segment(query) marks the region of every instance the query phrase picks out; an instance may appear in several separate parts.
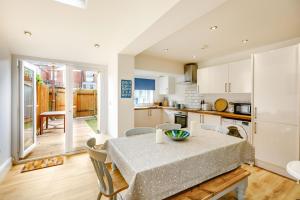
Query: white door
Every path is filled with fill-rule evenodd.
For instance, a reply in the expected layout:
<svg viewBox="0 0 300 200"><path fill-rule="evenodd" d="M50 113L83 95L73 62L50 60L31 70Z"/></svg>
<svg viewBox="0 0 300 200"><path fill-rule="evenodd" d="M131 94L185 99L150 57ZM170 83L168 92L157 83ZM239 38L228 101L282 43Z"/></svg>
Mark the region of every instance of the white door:
<svg viewBox="0 0 300 200"><path fill-rule="evenodd" d="M249 59L245 60L243 60L235 62L229 64L229 77L228 88L228 92L233 93L251 93L252 91L252 86L251 88L252 83L251 78L252 78L251 71L251 60Z"/></svg>
<svg viewBox="0 0 300 200"><path fill-rule="evenodd" d="M36 88L36 70L35 66L21 60L19 64L20 84L20 154L20 158L24 158L27 154L31 152L36 145Z"/></svg>
<svg viewBox="0 0 300 200"><path fill-rule="evenodd" d="M255 147L256 159L262 161L266 162L284 169L288 161L299 159L299 135L298 128L299 112L298 97L297 97L299 85L298 80L297 80L299 76L297 60L297 46L293 46L254 55L254 89L253 94L254 114L253 143Z"/></svg>
<svg viewBox="0 0 300 200"><path fill-rule="evenodd" d="M100 78L101 73L97 69L91 68L79 67L67 66L66 69L66 122L65 151L70 152L79 150L83 149L85 145L87 140L92 137L94 137L97 139L101 137L99 133L101 128L100 124L103 124L101 116L103 115L101 104L104 95L100 95L103 88Z"/></svg>
<svg viewBox="0 0 300 200"><path fill-rule="evenodd" d="M297 80L298 78L297 53L297 46L293 46L254 55L254 111L256 111L256 117L258 121L266 121L294 125L298 125L298 101L297 97L298 91L298 84Z"/></svg>

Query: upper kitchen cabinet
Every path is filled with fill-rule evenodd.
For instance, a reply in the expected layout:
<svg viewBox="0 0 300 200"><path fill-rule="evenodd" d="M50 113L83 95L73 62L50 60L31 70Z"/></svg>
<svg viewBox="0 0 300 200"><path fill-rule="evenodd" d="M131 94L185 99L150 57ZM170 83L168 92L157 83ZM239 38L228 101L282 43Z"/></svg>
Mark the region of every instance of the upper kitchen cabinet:
<svg viewBox="0 0 300 200"><path fill-rule="evenodd" d="M227 92L228 72L228 65L226 64L224 65L220 65L206 68L202 68L198 69L197 74L197 82L198 92L201 93L223 93Z"/></svg>
<svg viewBox="0 0 300 200"><path fill-rule="evenodd" d="M227 64L219 65L211 67L203 68L198 69L197 74L197 84L198 92L203 94L210 93L251 93L252 88L251 85L251 59L246 59L248 60L243 60Z"/></svg>
<svg viewBox="0 0 300 200"><path fill-rule="evenodd" d="M251 71L251 60L249 59L245 60L243 60L231 63L229 63L228 91L228 92L233 93L250 93L252 92Z"/></svg>
<svg viewBox="0 0 300 200"><path fill-rule="evenodd" d="M174 94L175 92L175 79L173 77L167 76L161 76L163 77L159 77L159 94L163 95Z"/></svg>

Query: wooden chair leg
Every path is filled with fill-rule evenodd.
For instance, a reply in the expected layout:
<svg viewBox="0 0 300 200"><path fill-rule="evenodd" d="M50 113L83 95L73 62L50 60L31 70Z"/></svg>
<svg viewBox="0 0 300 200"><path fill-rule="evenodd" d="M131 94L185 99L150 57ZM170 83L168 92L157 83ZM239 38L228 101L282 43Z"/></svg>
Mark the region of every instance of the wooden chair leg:
<svg viewBox="0 0 300 200"><path fill-rule="evenodd" d="M102 195L101 191L98 195L97 200L101 200Z"/></svg>

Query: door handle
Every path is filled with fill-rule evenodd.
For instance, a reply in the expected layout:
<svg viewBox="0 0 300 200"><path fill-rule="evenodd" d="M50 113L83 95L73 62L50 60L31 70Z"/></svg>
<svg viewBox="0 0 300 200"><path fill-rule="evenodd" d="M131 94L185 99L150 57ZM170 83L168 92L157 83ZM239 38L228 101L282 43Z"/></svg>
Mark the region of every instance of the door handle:
<svg viewBox="0 0 300 200"><path fill-rule="evenodd" d="M254 118L257 119L257 107L254 107Z"/></svg>
<svg viewBox="0 0 300 200"><path fill-rule="evenodd" d="M227 83L225 83L225 92L227 92Z"/></svg>
<svg viewBox="0 0 300 200"><path fill-rule="evenodd" d="M257 128L256 127L257 125L255 121L253 125L254 133L255 135L257 132Z"/></svg>
<svg viewBox="0 0 300 200"><path fill-rule="evenodd" d="M231 92L231 83L228 83L228 92Z"/></svg>

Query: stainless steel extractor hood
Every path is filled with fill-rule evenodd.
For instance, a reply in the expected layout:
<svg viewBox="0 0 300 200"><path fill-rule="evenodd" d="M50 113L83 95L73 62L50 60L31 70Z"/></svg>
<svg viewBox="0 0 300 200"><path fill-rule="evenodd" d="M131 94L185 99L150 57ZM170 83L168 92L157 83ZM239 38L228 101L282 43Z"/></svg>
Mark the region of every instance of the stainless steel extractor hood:
<svg viewBox="0 0 300 200"><path fill-rule="evenodd" d="M197 63L189 63L184 65L184 83L187 84L193 84L197 83L197 71L198 67Z"/></svg>

